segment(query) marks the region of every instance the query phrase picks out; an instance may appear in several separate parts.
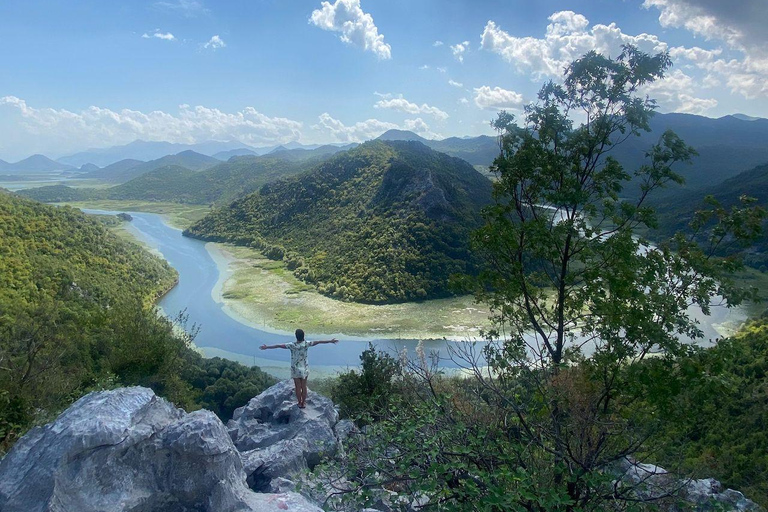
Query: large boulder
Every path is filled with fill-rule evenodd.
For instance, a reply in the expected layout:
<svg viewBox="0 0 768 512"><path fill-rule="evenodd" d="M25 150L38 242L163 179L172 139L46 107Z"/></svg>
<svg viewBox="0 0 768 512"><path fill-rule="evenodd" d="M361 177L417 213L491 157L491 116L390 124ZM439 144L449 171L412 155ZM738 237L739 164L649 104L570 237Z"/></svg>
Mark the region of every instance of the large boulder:
<svg viewBox="0 0 768 512"><path fill-rule="evenodd" d="M80 399L50 424L33 429L18 442L0 463L0 509L4 512L69 512L126 511L137 512L163 510L171 512L200 511L218 512L290 510L315 512L321 510L295 493L260 495L252 492L247 487L240 457L221 421L210 411L199 411L189 414L175 407L146 388L135 387L92 393Z"/></svg>
<svg viewBox="0 0 768 512"><path fill-rule="evenodd" d="M338 422L338 414L332 401L309 390L305 409L298 408L293 382L283 381L271 387L252 399L244 406L234 411L233 419L228 422L228 431L236 447L241 451L249 485L256 490L267 490L272 478L285 477L307 468L312 469L324 458L333 456L337 452L339 443L334 430Z"/></svg>

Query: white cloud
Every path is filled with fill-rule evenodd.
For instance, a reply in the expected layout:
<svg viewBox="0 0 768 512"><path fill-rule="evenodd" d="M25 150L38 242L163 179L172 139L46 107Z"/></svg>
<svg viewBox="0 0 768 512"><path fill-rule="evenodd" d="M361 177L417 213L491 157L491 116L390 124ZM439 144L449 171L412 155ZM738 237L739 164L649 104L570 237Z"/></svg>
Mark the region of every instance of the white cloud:
<svg viewBox="0 0 768 512"><path fill-rule="evenodd" d="M450 48L454 56L458 61L463 63L464 55L468 49L469 45L469 41L465 41L455 45L451 45Z"/></svg>
<svg viewBox="0 0 768 512"><path fill-rule="evenodd" d="M503 59L513 64L520 72L532 72L532 78L538 80L544 77L560 76L569 63L591 50L595 50L606 55L617 56L621 51L622 44L631 44L648 53L656 53L667 49L667 44L659 40L657 36L650 34L641 34L634 36L625 34L613 22L609 25L597 24L590 29L587 18L572 11L560 11L551 15L543 38L513 36L503 30L492 21L488 21L481 37L481 48L499 54Z"/></svg>
<svg viewBox="0 0 768 512"><path fill-rule="evenodd" d="M154 30L156 31L152 34L144 33L141 37L146 39L153 38L157 38L162 40L173 41L177 39L175 37L171 32L163 33L158 30Z"/></svg>
<svg viewBox="0 0 768 512"><path fill-rule="evenodd" d="M523 102L523 96L516 92L497 87L492 88L488 86L484 86L474 89L475 95L475 103L480 109L495 110L519 108Z"/></svg>
<svg viewBox="0 0 768 512"><path fill-rule="evenodd" d="M463 97L458 100L458 103L463 104L468 104L469 102L470 101L466 98Z"/></svg>
<svg viewBox="0 0 768 512"><path fill-rule="evenodd" d="M660 104L668 110L694 114L704 114L709 110L717 106L718 102L712 98L698 98L691 95L691 91L695 89L696 85L693 78L679 69L676 69L662 80L653 83L645 87L644 91L652 97L658 100Z"/></svg>
<svg viewBox="0 0 768 512"><path fill-rule="evenodd" d="M437 40L433 43L432 47L439 47L444 45L443 41Z"/></svg>
<svg viewBox="0 0 768 512"><path fill-rule="evenodd" d="M219 35L213 35L210 40L203 45L204 48L209 48L213 50L219 49L225 47L226 47L226 43L221 39Z"/></svg>
<svg viewBox="0 0 768 512"><path fill-rule="evenodd" d="M430 69L430 66L428 65L423 65L418 68L421 70L426 70Z"/></svg>
<svg viewBox="0 0 768 512"><path fill-rule="evenodd" d="M451 79L449 79L448 84L454 87L461 88L463 87L463 83L460 83L455 81Z"/></svg>
<svg viewBox="0 0 768 512"><path fill-rule="evenodd" d="M447 119L449 115L437 107L431 106L425 103L421 105L411 102L401 97L393 98L389 95L376 94L383 98L374 104L374 108L381 109L390 109L414 115L423 114L431 115L438 119L443 120Z"/></svg>
<svg viewBox="0 0 768 512"><path fill-rule="evenodd" d="M361 142L375 138L390 129L410 130L426 138L435 139L444 138L439 134L432 132L428 124L420 118L405 120L402 126L394 123L381 121L377 119L370 119L347 126L341 121L334 118L328 113L323 113L319 118L319 123L311 128L320 132L324 140L330 136L334 142Z"/></svg>
<svg viewBox="0 0 768 512"><path fill-rule="evenodd" d="M173 114L161 111L144 112L127 109L116 111L95 106L76 112L63 109L30 107L24 100L14 96L0 97L0 120L7 121L18 130L32 136L34 143L45 150L65 153L91 147L103 147L128 143L137 139L191 144L208 140L238 140L246 144L265 145L284 143L301 139L302 122L279 117L270 117L251 107L232 113L202 106L180 105L177 113Z"/></svg>
<svg viewBox="0 0 768 512"><path fill-rule="evenodd" d="M443 67L437 67L436 69L441 73L445 74L447 72L447 68Z"/></svg>
<svg viewBox="0 0 768 512"><path fill-rule="evenodd" d="M340 39L344 42L374 53L380 59L391 59L391 48L389 44L384 43L384 36L379 33L371 15L363 11L360 4L360 0L337 0L332 4L327 1L322 1L321 8L313 11L309 22L324 30L341 32Z"/></svg>
<svg viewBox="0 0 768 512"><path fill-rule="evenodd" d="M707 51L696 47L688 49L684 48L676 51L677 55L690 61L699 68L706 71L705 83L710 85L724 81L731 91L750 99L768 96L768 33L765 29L768 24L768 10L764 0L645 0L643 6L649 9L654 8L659 10L659 23L665 27L682 28L710 40L714 39L723 41L730 49L743 55L743 59L732 59L714 58L720 56L721 50Z"/></svg>

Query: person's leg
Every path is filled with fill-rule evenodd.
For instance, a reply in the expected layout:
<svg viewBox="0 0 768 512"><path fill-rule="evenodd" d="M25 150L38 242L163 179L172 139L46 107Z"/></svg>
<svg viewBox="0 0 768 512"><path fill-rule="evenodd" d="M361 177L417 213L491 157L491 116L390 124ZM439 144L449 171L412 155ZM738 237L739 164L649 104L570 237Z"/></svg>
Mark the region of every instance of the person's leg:
<svg viewBox="0 0 768 512"><path fill-rule="evenodd" d="M299 378L295 378L293 379L295 386L295 391L297 399L298 404L301 408L302 404L302 386L301 381L304 380Z"/></svg>
<svg viewBox="0 0 768 512"><path fill-rule="evenodd" d="M308 392L307 387L307 378L303 378L302 380L301 378L302 398L302 406L305 406L306 404Z"/></svg>

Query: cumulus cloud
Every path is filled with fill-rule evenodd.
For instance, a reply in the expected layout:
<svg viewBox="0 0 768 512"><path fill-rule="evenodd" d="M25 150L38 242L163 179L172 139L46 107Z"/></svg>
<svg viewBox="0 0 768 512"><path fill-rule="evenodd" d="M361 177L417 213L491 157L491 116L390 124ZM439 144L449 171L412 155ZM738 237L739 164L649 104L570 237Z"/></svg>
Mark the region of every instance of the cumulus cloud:
<svg viewBox="0 0 768 512"><path fill-rule="evenodd" d="M0 97L0 117L33 137L40 146L63 152L81 150L87 147L103 147L128 143L137 139L191 144L208 140L235 140L254 145L269 145L299 140L303 123L285 118L268 116L251 107L232 113L202 106L180 105L177 113L169 113L161 111L144 112L127 109L116 111L110 109L93 106L78 112L52 108L34 108L23 99L13 96Z"/></svg>
<svg viewBox="0 0 768 512"><path fill-rule="evenodd" d="M162 40L173 41L177 39L175 37L171 32L163 33L156 29L153 34L144 33L141 37L147 39L153 38L157 38Z"/></svg>
<svg viewBox="0 0 768 512"><path fill-rule="evenodd" d="M463 83L460 83L455 81L451 79L449 79L448 84L454 87L461 88L463 87Z"/></svg>
<svg viewBox="0 0 768 512"><path fill-rule="evenodd" d="M380 59L391 59L391 48L389 44L384 43L384 37L378 30L371 15L363 11L360 4L360 0L337 0L332 4L327 1L322 1L321 8L313 11L310 18L310 22L321 29L341 33L340 38L343 42L359 47L366 51L371 51Z"/></svg>
<svg viewBox="0 0 768 512"><path fill-rule="evenodd" d="M464 55L468 49L469 45L469 41L465 41L455 45L451 45L450 48L454 56L458 61L463 63Z"/></svg>
<svg viewBox="0 0 768 512"><path fill-rule="evenodd" d="M226 43L221 39L219 35L213 35L210 40L202 46L207 49L209 48L215 50L226 47Z"/></svg>
<svg viewBox="0 0 768 512"><path fill-rule="evenodd" d="M768 96L768 33L765 29L768 24L768 10L764 0L736 0L725 2L714 0L644 0L643 7L659 9L659 23L665 27L682 28L707 39L723 41L730 49L743 55L741 59L719 57L723 50L703 50L699 48L673 48L671 54L688 60L697 67L707 72L704 83L710 86L724 81L730 90L749 99Z"/></svg>
<svg viewBox="0 0 768 512"><path fill-rule="evenodd" d="M622 44L632 44L649 54L667 50L667 44L659 40L657 36L650 34L641 34L634 36L623 33L614 22L609 25L597 24L589 28L589 22L587 18L572 11L560 11L553 14L548 18L550 22L543 38L527 37L516 37L503 30L494 21L488 21L481 37L481 48L498 54L505 60L513 64L520 72L531 72L536 79L561 75L565 67L572 61L591 50L595 50L606 55L617 56L621 51Z"/></svg>
<svg viewBox="0 0 768 512"><path fill-rule="evenodd" d="M374 108L381 109L390 109L414 115L425 114L433 116L438 119L443 120L447 119L449 115L437 107L431 106L425 103L421 105L411 102L401 97L393 97L390 95L383 95L379 93L374 93L383 98L374 104Z"/></svg>
<svg viewBox="0 0 768 512"><path fill-rule="evenodd" d="M523 101L522 95L516 92L497 87L492 88L488 86L483 86L474 89L475 97L475 103L480 109L495 110L518 108L522 105Z"/></svg>
<svg viewBox="0 0 768 512"><path fill-rule="evenodd" d="M439 47L444 45L443 41L437 40L433 43L432 47Z"/></svg>
<svg viewBox="0 0 768 512"><path fill-rule="evenodd" d="M698 98L691 95L691 91L695 89L696 85L693 78L677 68L663 80L655 82L645 87L645 90L650 96L655 98L668 109L680 112L695 114L704 114L709 110L717 106L718 102L713 98Z"/></svg>
<svg viewBox="0 0 768 512"><path fill-rule="evenodd" d="M402 126L394 123L381 121L377 119L370 119L347 126L341 121L334 118L328 113L323 113L319 118L319 123L311 128L320 132L324 139L329 136L336 142L363 142L377 137L386 131L392 129L410 130L426 138L434 139L443 137L431 131L429 125L420 118L405 120Z"/></svg>

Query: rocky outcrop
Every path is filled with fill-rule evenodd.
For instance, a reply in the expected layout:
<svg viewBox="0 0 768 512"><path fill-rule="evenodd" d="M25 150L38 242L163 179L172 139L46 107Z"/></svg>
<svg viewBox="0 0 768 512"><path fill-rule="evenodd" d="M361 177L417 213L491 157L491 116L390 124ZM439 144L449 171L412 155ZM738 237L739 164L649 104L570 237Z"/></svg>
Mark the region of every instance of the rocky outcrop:
<svg viewBox="0 0 768 512"><path fill-rule="evenodd" d="M319 512L318 508L296 493L258 494L248 489L240 456L221 421L210 411L183 412L145 388L134 387L92 393L80 399L50 424L33 429L18 442L0 463L0 509L4 512L70 512L125 511L138 512L160 510L172 512L197 511L223 512L288 510Z"/></svg>
<svg viewBox="0 0 768 512"><path fill-rule="evenodd" d="M273 386L249 401L247 405L235 410L233 417L228 423L228 430L234 444L241 453L248 484L253 490L268 491L273 478L288 477L303 470L314 468L322 459L335 455L339 447L339 441L334 428L340 423L337 412L332 401L309 390L306 408L300 409L297 405L292 381L284 381ZM339 431L346 436L349 425Z"/></svg>
<svg viewBox="0 0 768 512"><path fill-rule="evenodd" d="M739 512L743 511L756 512L762 511L761 507L745 497L742 493L731 489L727 489L718 481L712 478L693 480L683 480L673 475L663 468L652 464L640 463L626 458L621 465L622 480L632 485L639 498L648 501L659 502L659 509L673 512L692 511L703 512L716 511Z"/></svg>

